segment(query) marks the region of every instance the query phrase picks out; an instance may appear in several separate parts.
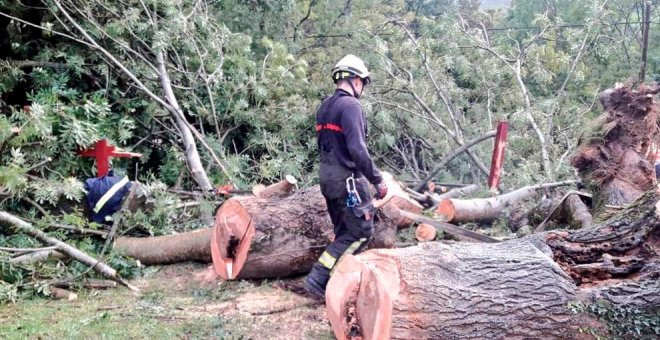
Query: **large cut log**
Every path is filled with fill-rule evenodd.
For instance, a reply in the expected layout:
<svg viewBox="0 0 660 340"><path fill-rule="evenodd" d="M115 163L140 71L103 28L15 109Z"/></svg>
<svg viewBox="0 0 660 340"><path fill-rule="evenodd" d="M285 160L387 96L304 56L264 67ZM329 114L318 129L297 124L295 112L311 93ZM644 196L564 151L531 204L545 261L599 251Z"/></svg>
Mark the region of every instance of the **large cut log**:
<svg viewBox="0 0 660 340"><path fill-rule="evenodd" d="M339 340L361 336L365 339L403 339L512 338L518 337L537 338L562 335L569 329L574 316L565 308L565 304L575 299L574 287L569 277L541 251L529 243L510 244L466 244L448 245L432 241L415 247L387 250L375 250L340 262L329 282L326 297L327 313L335 334Z"/></svg>
<svg viewBox="0 0 660 340"><path fill-rule="evenodd" d="M328 284L326 296L326 310L336 337L340 339L405 339L554 338L559 339L580 338L580 327L604 329L598 320L582 314L575 315L568 307L569 302L582 301L588 304L603 301L614 306L632 306L652 316L660 310L660 194L649 192L624 212L597 226L573 232L550 232L532 235L525 238L490 244L448 244L432 242L408 248L371 250L356 256L346 256L338 264Z"/></svg>
<svg viewBox="0 0 660 340"><path fill-rule="evenodd" d="M211 262L211 255L210 242L213 230L212 228L207 228L179 234L145 238L131 237L120 237L115 240L113 248L123 252L127 255L140 261L140 263L145 265L168 264L189 261L200 261L208 263Z"/></svg>
<svg viewBox="0 0 660 340"><path fill-rule="evenodd" d="M658 122L660 114L660 104L654 100L654 95L660 92L660 84L651 86L641 86L636 90L624 85L604 91L599 95L604 112L596 122L598 125L590 129L590 135L581 136L579 146L571 161L588 189L594 193L595 206L609 205L622 206L635 200L655 184L655 176L653 164L647 160L642 151L660 139L660 126Z"/></svg>
<svg viewBox="0 0 660 340"><path fill-rule="evenodd" d="M447 222L453 222L457 223L477 221L489 221L497 219L505 208L513 204L535 196L539 190L574 184L575 180L562 182L550 183L524 187L505 194L489 198L471 199L442 199L434 211L445 218Z"/></svg>
<svg viewBox="0 0 660 340"><path fill-rule="evenodd" d="M216 215L216 221L211 243L212 258L216 274L225 279L242 278L246 279L277 278L292 276L307 273L333 238L333 228L327 210L327 206L318 186L295 192L290 196L276 200L251 197L235 197L225 202ZM382 216L375 221L374 236L369 247L392 247L397 226L393 220ZM387 202L385 206L393 203Z"/></svg>

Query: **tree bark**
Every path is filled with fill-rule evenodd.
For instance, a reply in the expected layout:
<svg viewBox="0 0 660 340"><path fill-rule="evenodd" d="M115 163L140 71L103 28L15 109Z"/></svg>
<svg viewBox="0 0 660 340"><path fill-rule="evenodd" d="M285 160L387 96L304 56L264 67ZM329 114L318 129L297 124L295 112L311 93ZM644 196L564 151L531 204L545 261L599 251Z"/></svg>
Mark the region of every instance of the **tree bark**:
<svg viewBox="0 0 660 340"><path fill-rule="evenodd" d="M597 226L573 232L550 232L493 244L448 244L432 242L408 248L371 250L356 256L347 256L339 262L328 285L326 297L327 313L337 339L424 339L495 338L580 338L579 328L586 326L605 329L598 321L582 314L573 314L566 305L573 301L593 302L604 300L616 306L631 305L652 313L660 308L660 228L660 194L649 192L624 212Z"/></svg>
<svg viewBox="0 0 660 340"><path fill-rule="evenodd" d="M113 249L122 251L127 255L138 260L144 265L167 264L189 261L198 261L209 263L211 259L210 241L212 236L213 228L206 228L184 233L163 236L142 238L132 237L120 237L115 240Z"/></svg>
<svg viewBox="0 0 660 340"><path fill-rule="evenodd" d="M516 203L535 196L538 190L542 189L574 184L575 181L550 183L532 186L527 186L502 195L489 198L471 199L467 200L459 199L444 199L440 201L435 211L446 219L447 222L453 222L458 223L476 221L488 221L497 219L502 211L509 205Z"/></svg>
<svg viewBox="0 0 660 340"><path fill-rule="evenodd" d="M479 191L480 186L476 184L472 184L467 186L453 189L441 194L434 196L435 199L440 200L450 198L459 198L475 192Z"/></svg>
<svg viewBox="0 0 660 340"><path fill-rule="evenodd" d="M236 279L279 278L307 273L333 238L333 227L328 214L325 200L321 194L319 185L299 191L288 197L276 200L251 197L235 197L229 200L218 210L211 245L214 267L217 275L225 279ZM374 235L369 247L392 247L397 226L393 220L381 214L377 214L374 227ZM389 201L385 206L396 203Z"/></svg>
<svg viewBox="0 0 660 340"><path fill-rule="evenodd" d="M547 213L545 219L536 227L535 232L540 232L544 231L549 220L556 220L567 224L576 229L592 227L593 218L588 208L580 197L590 195L580 192L574 191L570 191L555 203L553 208Z"/></svg>

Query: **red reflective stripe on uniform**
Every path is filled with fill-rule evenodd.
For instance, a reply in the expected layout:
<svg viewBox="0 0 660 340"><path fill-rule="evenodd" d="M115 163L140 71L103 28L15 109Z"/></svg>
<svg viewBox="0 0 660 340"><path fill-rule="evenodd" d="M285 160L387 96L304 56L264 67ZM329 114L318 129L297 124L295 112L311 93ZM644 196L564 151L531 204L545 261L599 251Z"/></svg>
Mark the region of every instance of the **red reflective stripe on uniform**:
<svg viewBox="0 0 660 340"><path fill-rule="evenodd" d="M339 132L343 132L343 130L341 126L334 124L330 124L332 123L328 124L317 124L316 126L316 130L317 132L323 130L329 130Z"/></svg>

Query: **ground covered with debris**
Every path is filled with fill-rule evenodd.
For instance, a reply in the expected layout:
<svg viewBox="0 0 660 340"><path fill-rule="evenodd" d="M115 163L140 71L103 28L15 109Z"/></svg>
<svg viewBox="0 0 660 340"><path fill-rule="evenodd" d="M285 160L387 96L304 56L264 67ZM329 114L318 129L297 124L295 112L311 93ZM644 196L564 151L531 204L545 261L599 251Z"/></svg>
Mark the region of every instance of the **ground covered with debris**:
<svg viewBox="0 0 660 340"><path fill-rule="evenodd" d="M218 280L205 282L199 278L206 272L207 266L202 264L186 263L175 265L149 267L141 279L130 282L140 288L141 293L136 294L123 287L105 290L82 290L77 300L72 301L37 299L4 306L0 309L0 339L80 339L99 338L132 339L137 338L160 339L174 338L193 339L334 339L322 304L287 290L300 285L301 279L270 281L240 281L230 282Z"/></svg>

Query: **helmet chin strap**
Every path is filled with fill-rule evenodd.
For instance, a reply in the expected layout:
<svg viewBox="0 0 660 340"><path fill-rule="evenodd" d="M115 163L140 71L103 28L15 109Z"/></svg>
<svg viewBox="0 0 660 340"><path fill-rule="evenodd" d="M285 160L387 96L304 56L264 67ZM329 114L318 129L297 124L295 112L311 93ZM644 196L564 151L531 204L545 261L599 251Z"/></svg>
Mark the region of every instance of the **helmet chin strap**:
<svg viewBox="0 0 660 340"><path fill-rule="evenodd" d="M362 91L358 94L353 84L352 85L351 77L350 79L349 77L348 82L353 92L353 96L357 99L359 99L362 93Z"/></svg>

